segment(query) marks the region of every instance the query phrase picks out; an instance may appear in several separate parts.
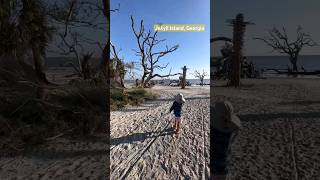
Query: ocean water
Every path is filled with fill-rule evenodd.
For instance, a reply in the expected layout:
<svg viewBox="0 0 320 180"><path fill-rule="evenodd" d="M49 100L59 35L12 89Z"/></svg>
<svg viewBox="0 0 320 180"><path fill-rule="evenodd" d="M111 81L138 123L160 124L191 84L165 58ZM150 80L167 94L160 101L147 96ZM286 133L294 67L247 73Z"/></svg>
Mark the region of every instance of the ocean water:
<svg viewBox="0 0 320 180"><path fill-rule="evenodd" d="M200 84L200 80L198 79L187 79L187 81L189 81L192 85L196 85ZM136 82L132 80L125 80L125 84L126 83L134 84ZM210 79L204 79L204 84L210 84ZM170 79L173 80L179 80L177 79Z"/></svg>
<svg viewBox="0 0 320 180"><path fill-rule="evenodd" d="M200 80L198 79L187 79L187 81L188 81L193 85L200 84ZM210 84L210 79L204 79L203 83L204 81L204 84Z"/></svg>
<svg viewBox="0 0 320 180"><path fill-rule="evenodd" d="M279 74L274 71L270 70L268 71L265 69L272 69L287 70L288 67L292 68L292 66L289 60L289 56L247 56L247 61L253 63L256 70L262 71L260 70L264 70L262 74L260 75L263 77L288 77L287 75L283 74ZM307 72L320 70L320 55L300 55L297 62L298 70L302 71L301 67L303 66L303 67ZM307 76L300 75L297 77L310 78L319 78L320 76L319 75L315 75ZM214 67L213 72L216 71Z"/></svg>
<svg viewBox="0 0 320 180"><path fill-rule="evenodd" d="M248 62L252 61L255 66L255 68L262 69L273 69L271 68L278 69L287 69L287 66L292 67L288 56L247 56L247 60ZM303 55L301 56L300 56L297 63L299 71L300 69L301 71L301 66L303 66L307 72L308 71L320 70L320 55Z"/></svg>

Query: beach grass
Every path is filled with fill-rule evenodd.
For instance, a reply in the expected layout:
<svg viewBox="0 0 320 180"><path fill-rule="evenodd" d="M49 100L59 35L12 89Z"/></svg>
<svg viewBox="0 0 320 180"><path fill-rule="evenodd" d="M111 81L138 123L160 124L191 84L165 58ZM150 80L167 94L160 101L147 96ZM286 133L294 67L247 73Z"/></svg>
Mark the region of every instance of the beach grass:
<svg viewBox="0 0 320 180"><path fill-rule="evenodd" d="M131 88L127 89L117 88L113 88L112 87L110 96L111 110L114 110L122 108L126 106L127 105L139 105L144 102L150 100L158 99L159 95L148 90L143 88Z"/></svg>

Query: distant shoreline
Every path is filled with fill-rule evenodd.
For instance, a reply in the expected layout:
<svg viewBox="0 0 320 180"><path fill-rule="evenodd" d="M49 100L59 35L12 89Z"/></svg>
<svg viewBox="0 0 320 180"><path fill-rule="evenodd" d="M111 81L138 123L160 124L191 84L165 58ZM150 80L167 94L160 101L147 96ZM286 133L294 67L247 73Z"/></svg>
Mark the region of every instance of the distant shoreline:
<svg viewBox="0 0 320 180"><path fill-rule="evenodd" d="M162 79L164 80L159 79L155 79L151 81L165 82L163 83L165 84L156 84L158 85L167 86L171 86L169 85L169 81L171 82L175 82L180 80L178 79ZM200 80L198 79L187 79L187 83L188 82L192 85L200 85ZM125 84L135 84L135 80L125 80ZM210 79L204 79L204 85L210 85Z"/></svg>

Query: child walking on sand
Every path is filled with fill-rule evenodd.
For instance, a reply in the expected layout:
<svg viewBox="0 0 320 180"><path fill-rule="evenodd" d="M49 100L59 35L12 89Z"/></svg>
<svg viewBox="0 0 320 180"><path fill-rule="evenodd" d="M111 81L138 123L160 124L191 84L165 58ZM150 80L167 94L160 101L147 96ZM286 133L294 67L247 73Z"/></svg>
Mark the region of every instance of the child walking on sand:
<svg viewBox="0 0 320 180"><path fill-rule="evenodd" d="M211 124L211 136L210 143L213 148L213 156L211 156L211 164L213 176L212 180L226 180L228 172L227 165L227 160L230 155L230 146L235 139L237 135L239 130L242 128L240 119L234 114L232 104L228 101L215 102L215 106L213 112L213 118Z"/></svg>
<svg viewBox="0 0 320 180"><path fill-rule="evenodd" d="M176 95L175 100L172 105L169 112L171 112L173 109L175 117L174 124L173 128L174 128L176 134L178 134L180 129L181 117L181 113L183 104L185 103L185 98L184 100L183 94L179 93L180 94Z"/></svg>

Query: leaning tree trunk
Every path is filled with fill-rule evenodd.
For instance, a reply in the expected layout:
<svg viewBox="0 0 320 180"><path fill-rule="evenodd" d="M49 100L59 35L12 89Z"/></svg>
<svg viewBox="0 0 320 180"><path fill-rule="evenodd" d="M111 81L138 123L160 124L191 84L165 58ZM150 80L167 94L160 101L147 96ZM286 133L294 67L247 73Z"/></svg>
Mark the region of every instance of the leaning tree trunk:
<svg viewBox="0 0 320 180"><path fill-rule="evenodd" d="M142 78L142 79L143 82L140 82L144 84L142 84L143 86L141 87L148 88L149 87L149 83L150 81L153 77L153 71L151 70L147 78L148 79Z"/></svg>
<svg viewBox="0 0 320 180"><path fill-rule="evenodd" d="M297 62L298 58L296 57L290 57L290 61L292 65L292 68L293 72L297 72L298 71Z"/></svg>
<svg viewBox="0 0 320 180"><path fill-rule="evenodd" d="M120 78L120 84L122 88L125 88L124 80L121 76Z"/></svg>
<svg viewBox="0 0 320 180"><path fill-rule="evenodd" d="M42 56L39 49L38 45L36 43L32 45L32 52L34 65L37 78L39 81L39 82L47 84L50 82L47 79L43 69L42 60Z"/></svg>
<svg viewBox="0 0 320 180"><path fill-rule="evenodd" d="M239 87L240 85L241 63L242 55L243 44L243 40L245 29L245 25L244 18L242 14L238 14L233 22L233 50L231 68L232 68L231 73L231 77L229 85L234 85L232 86Z"/></svg>
<svg viewBox="0 0 320 180"><path fill-rule="evenodd" d="M143 87L145 86L147 80L146 80L148 73L145 71L142 76L140 83L140 86Z"/></svg>
<svg viewBox="0 0 320 180"><path fill-rule="evenodd" d="M37 87L36 94L37 98L42 99L45 97L45 93L44 84L49 84L48 79L47 81L46 76L44 72L43 73L42 58L41 53L40 53L38 45L37 46L36 41L33 45L32 43L32 52L34 64L35 70L36 75L39 82L39 86Z"/></svg>
<svg viewBox="0 0 320 180"><path fill-rule="evenodd" d="M186 76L187 68L185 65L183 68L183 73L182 80L181 89L185 89L186 83Z"/></svg>

